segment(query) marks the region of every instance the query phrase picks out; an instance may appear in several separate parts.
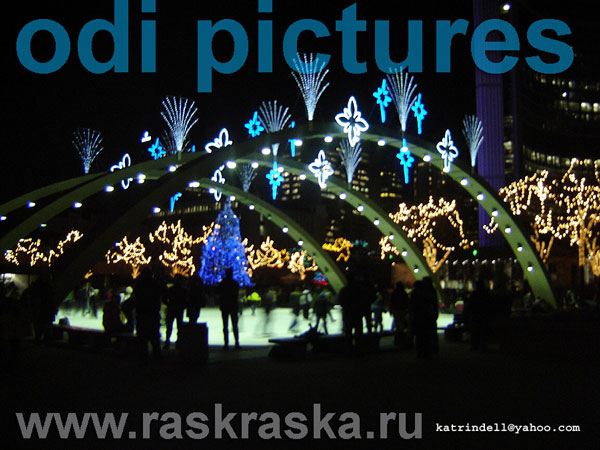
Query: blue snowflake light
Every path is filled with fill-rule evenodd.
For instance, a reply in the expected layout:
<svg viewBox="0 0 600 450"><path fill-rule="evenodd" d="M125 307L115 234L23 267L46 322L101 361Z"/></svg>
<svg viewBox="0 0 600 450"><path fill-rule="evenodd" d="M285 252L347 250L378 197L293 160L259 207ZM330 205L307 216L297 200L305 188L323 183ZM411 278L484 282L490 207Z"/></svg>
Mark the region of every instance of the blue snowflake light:
<svg viewBox="0 0 600 450"><path fill-rule="evenodd" d="M418 135L422 134L422 122L424 118L427 114L427 111L421 101L421 94L419 93L415 102L411 108L417 121L418 131Z"/></svg>
<svg viewBox="0 0 600 450"><path fill-rule="evenodd" d="M283 177L282 173L283 171L283 167L278 167L276 160L273 164L273 167L266 176L272 188L272 197L275 201L277 194L277 190L283 181Z"/></svg>
<svg viewBox="0 0 600 450"><path fill-rule="evenodd" d="M255 111L252 118L249 122L245 124L245 126L248 130L248 132L253 138L259 135L263 130L264 132L264 128L258 118L258 111Z"/></svg>
<svg viewBox="0 0 600 450"><path fill-rule="evenodd" d="M389 92L387 88L387 84L385 79L383 79L382 84L374 93L373 91L373 96L377 99L376 103L380 105L381 121L384 124L386 120L386 114L385 109L393 99L389 96Z"/></svg>
<svg viewBox="0 0 600 450"><path fill-rule="evenodd" d="M406 144L406 139L403 139L403 145L399 152L396 156L400 161L400 163L403 167L405 184L409 184L409 170L412 166L415 160Z"/></svg>
<svg viewBox="0 0 600 450"><path fill-rule="evenodd" d="M180 192L175 193L170 199L170 212L173 213L175 204L180 197L181 199L182 193Z"/></svg>
<svg viewBox="0 0 600 450"><path fill-rule="evenodd" d="M147 149L150 153L153 159L156 160L161 158L166 155L166 152L160 144L158 137L153 144Z"/></svg>

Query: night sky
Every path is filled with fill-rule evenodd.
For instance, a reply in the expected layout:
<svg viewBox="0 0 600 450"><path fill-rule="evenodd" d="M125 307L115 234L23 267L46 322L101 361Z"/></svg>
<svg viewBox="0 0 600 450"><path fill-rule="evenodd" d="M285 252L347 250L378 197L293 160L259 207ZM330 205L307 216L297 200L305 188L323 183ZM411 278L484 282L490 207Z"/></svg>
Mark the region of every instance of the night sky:
<svg viewBox="0 0 600 450"><path fill-rule="evenodd" d="M306 32L299 40L299 52L320 52L332 54L327 80L331 83L318 104L315 120L330 121L345 106L350 95L355 95L366 120L378 122L379 110L371 93L380 85L383 74L375 67L373 33L374 20L390 20L392 59L399 62L406 57L407 20L424 20L424 73L414 75L429 114L423 126L426 139L437 143L447 127L451 129L458 147L465 147L460 130L464 115L475 113L474 65L469 51L472 29L472 1L443 2L424 0L418 2L376 1L273 0L273 14L258 14L256 0L186 1L157 0L157 13L140 15L140 0L129 1L129 73L90 74L81 64L77 54L77 37L84 23L99 18L113 21L113 0L87 2L63 0L59 1L24 1L15 3L6 14L3 42L10 44L3 54L9 75L3 85L4 110L7 117L1 173L3 202L38 187L83 174L81 162L71 142L73 132L78 126L102 131L104 150L92 165L92 172L105 171L128 151L134 163L148 159L147 144L140 144L141 134L147 129L155 138L162 134L165 125L160 115L162 100L168 95L188 97L196 102L199 120L191 133L190 139L200 150L224 127L228 128L234 142L249 138L244 125L263 100L272 100L289 107L294 121L305 122L306 116L301 96L282 54L282 41L285 30L296 20L309 18L322 21L330 31L331 37L316 39ZM242 24L249 36L250 48L245 66L234 75L213 74L213 93L196 93L196 20L209 20L234 19ZM34 74L20 64L15 50L18 33L26 23L41 18L56 20L68 31L71 41L71 52L67 63L55 73L46 75ZM358 18L367 20L367 31L359 33L358 61L367 61L367 74L355 75L346 74L341 63L341 33L335 31L335 21L341 19L342 9L357 4ZM468 36L457 36L453 42L452 73L435 74L435 20L460 18L470 21ZM140 22L141 18L157 22L157 73L140 74ZM256 28L259 20L273 20L274 40L273 74L258 74L256 65L257 43ZM32 42L33 55L40 60L48 59L54 53L54 45L49 33L37 33ZM99 32L93 44L98 60L108 60L112 54L112 37ZM232 43L224 33L215 39L215 52L227 60ZM544 14L548 9L540 9L535 2L525 2L529 12ZM388 113L394 127L399 127L396 115L390 107ZM416 130L414 119L408 132Z"/></svg>

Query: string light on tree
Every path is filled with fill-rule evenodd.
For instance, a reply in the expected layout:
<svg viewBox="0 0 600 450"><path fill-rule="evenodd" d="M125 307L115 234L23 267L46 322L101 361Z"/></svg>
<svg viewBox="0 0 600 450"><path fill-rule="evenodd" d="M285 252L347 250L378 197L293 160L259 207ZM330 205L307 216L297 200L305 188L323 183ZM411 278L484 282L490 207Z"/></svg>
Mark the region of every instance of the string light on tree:
<svg viewBox="0 0 600 450"><path fill-rule="evenodd" d="M146 248L142 242L140 237L138 237L131 243L126 236L111 249L106 253L105 257L107 264L115 264L122 263L131 267L131 275L134 280L140 275L141 267L147 265L151 262L151 256L146 256Z"/></svg>
<svg viewBox="0 0 600 450"><path fill-rule="evenodd" d="M232 269L233 279L241 286L252 286L248 272L248 267L245 248L240 235L239 220L231 208L231 204L227 202L217 216L212 232L208 237L203 247L201 263L199 275L207 285L216 285L223 279L226 269Z"/></svg>

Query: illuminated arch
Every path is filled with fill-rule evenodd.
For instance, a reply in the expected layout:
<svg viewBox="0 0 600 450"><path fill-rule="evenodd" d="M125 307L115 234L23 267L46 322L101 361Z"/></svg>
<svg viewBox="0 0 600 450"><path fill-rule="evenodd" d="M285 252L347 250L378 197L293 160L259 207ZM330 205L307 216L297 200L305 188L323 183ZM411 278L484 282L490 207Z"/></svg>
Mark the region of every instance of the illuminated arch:
<svg viewBox="0 0 600 450"><path fill-rule="evenodd" d="M275 143L287 142L289 138L316 139L328 136L344 138L344 134L336 123L319 124L312 122L305 125L271 134L266 134L231 146L213 154L187 153L141 163L113 173L83 177L63 182L65 189L69 182L73 188L69 193L53 201L33 214L0 238L0 250L12 247L20 237L26 236L43 223L72 206L73 202L82 200L100 191L107 185L115 185L123 178L143 174L147 180L160 180L160 196L179 190L184 179L193 180L208 178L217 167L229 160L240 163L254 161L263 166L271 166L272 160L268 157L260 154L257 150ZM534 295L548 301L556 308L556 300L547 274L538 256L528 239L495 192L484 180L463 167L461 163L455 160L451 172L444 174L456 182L484 208L494 218L520 265ZM361 194L349 188L347 184L330 176L327 188L355 208L362 206L362 214L368 219L385 235L395 237L391 242L399 251L408 265L413 268L418 278L432 274L419 249L378 205ZM419 139L406 139L412 153L443 171L443 163L433 145ZM387 128L372 126L369 130L361 135L362 140L373 142L385 141L385 145L401 148L402 137L394 134ZM153 205L155 196L151 195L137 202L136 208L137 214L147 214ZM306 172L304 165L291 159L282 159L281 162L289 172L297 174ZM27 195L19 197L19 201L34 200L48 196L42 188ZM16 200L0 206L0 214L5 214L20 203ZM177 167L176 173L165 173L169 167ZM219 189L225 191L225 185L219 185ZM31 198L34 193L37 197Z"/></svg>

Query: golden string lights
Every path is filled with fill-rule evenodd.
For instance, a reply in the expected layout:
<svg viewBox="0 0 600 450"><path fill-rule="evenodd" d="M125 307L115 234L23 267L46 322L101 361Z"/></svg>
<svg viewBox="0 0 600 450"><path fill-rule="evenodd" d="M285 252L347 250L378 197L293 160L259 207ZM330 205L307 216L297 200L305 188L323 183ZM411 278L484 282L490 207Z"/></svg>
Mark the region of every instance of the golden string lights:
<svg viewBox="0 0 600 450"><path fill-rule="evenodd" d="M36 239L28 238L19 240L14 250L7 250L4 255L5 260L10 263L20 266L26 258L31 267L41 264L51 266L54 261L64 254L66 248L71 244L77 241L83 237L83 233L78 230L71 230L64 239L59 241L56 247L46 252L42 249L45 247L40 239Z"/></svg>
<svg viewBox="0 0 600 450"><path fill-rule="evenodd" d="M106 253L105 258L108 264L115 264L122 263L131 267L131 275L133 279L137 278L139 276L142 266L149 264L151 261L151 257L146 255L146 248L138 236L133 242L130 242L125 235L122 240L115 244L115 246Z"/></svg>
<svg viewBox="0 0 600 450"><path fill-rule="evenodd" d="M450 201L440 198L436 202L431 195L428 202L410 206L404 202L400 204L396 213L390 214L390 218L406 232L407 236L417 243L421 243L423 250L423 254L429 266L434 273L440 268L442 264L458 246L465 249L470 247L464 231L463 222L457 209L455 200ZM398 254L386 236L380 240L381 258L390 253Z"/></svg>
<svg viewBox="0 0 600 450"><path fill-rule="evenodd" d="M575 172L582 163L573 159L569 168L560 178L551 179L546 171L520 179L499 190L500 196L509 207L514 215L526 215L533 232L532 240L543 262L547 262L555 240L568 240L569 245L578 247L578 262L582 267L587 259L592 261L595 249L594 238L599 233L600 217L600 178L597 161L595 168L595 180L591 183L584 177L578 178ZM489 234L498 229L492 216L490 223L484 228Z"/></svg>
<svg viewBox="0 0 600 450"><path fill-rule="evenodd" d="M336 260L338 262L342 260L346 262L350 259L351 253L351 249L353 245L348 239L341 237L337 237L333 243L325 243L321 246L324 250L336 253L338 253Z"/></svg>
<svg viewBox="0 0 600 450"><path fill-rule="evenodd" d="M159 261L168 269L170 276L181 275L188 277L194 274L196 269L193 259L192 250L192 246L204 243L213 231L214 223L209 226L203 226L203 235L198 237L194 237L185 231L179 219L176 223L167 224L164 220L155 231L149 234L149 241L152 243L160 243L165 247L159 257Z"/></svg>

